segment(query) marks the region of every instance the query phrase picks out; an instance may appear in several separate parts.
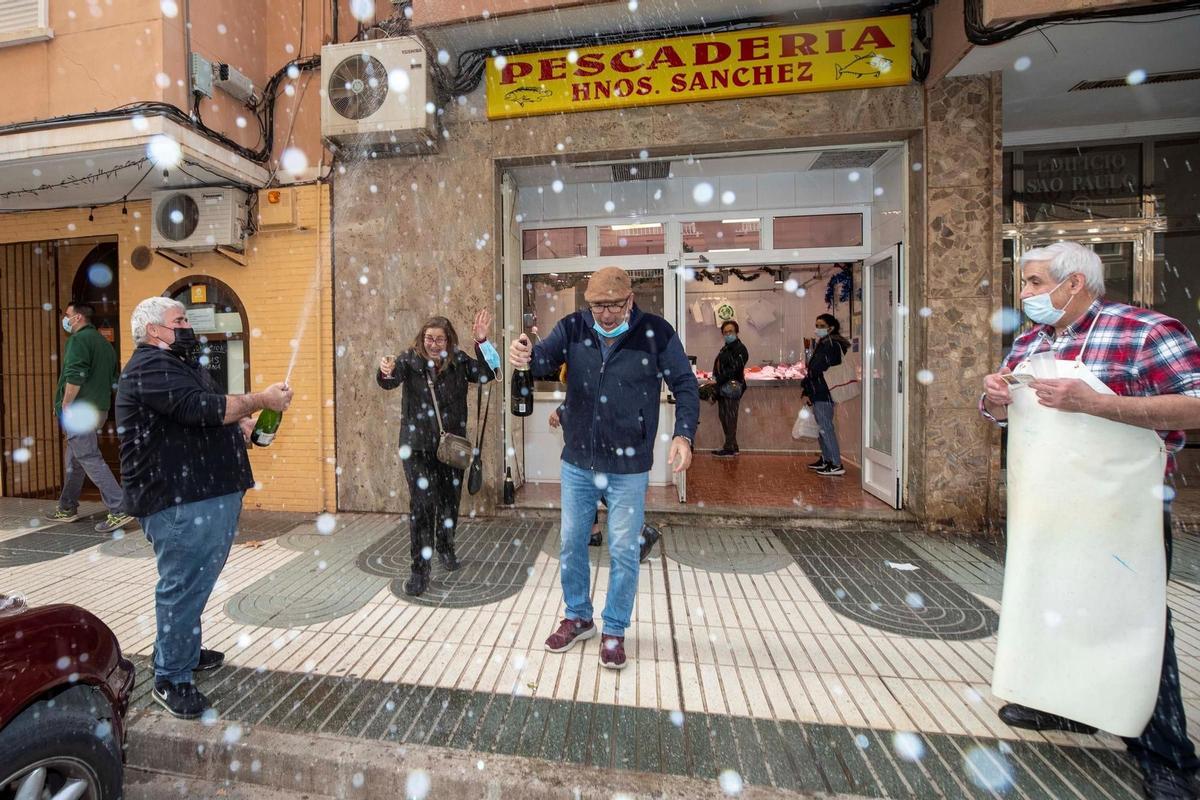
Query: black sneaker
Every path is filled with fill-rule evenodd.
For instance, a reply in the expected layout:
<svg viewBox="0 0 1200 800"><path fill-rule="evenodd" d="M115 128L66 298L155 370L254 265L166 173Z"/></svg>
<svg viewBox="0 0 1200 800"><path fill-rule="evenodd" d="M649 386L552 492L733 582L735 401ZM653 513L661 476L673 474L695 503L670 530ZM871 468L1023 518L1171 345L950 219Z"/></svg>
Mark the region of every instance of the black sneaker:
<svg viewBox="0 0 1200 800"><path fill-rule="evenodd" d="M200 717L210 706L208 699L197 689L193 683L173 684L167 681L156 681L154 689L152 693L153 699L166 709L172 715L181 719L195 719Z"/></svg>
<svg viewBox="0 0 1200 800"><path fill-rule="evenodd" d="M429 577L425 572L414 571L404 585L405 594L416 597L422 595L428 587Z"/></svg>
<svg viewBox="0 0 1200 800"><path fill-rule="evenodd" d="M714 452L713 455L720 458L732 457L737 455L737 451L723 448Z"/></svg>
<svg viewBox="0 0 1200 800"><path fill-rule="evenodd" d="M658 529L651 525L645 524L639 538L640 546L639 562L645 562L650 554L654 546L661 537L661 533Z"/></svg>
<svg viewBox="0 0 1200 800"><path fill-rule="evenodd" d="M202 648L200 651L199 659L197 664L193 671L198 672L209 671L217 669L223 665L225 657L224 653L220 651L206 649Z"/></svg>
<svg viewBox="0 0 1200 800"><path fill-rule="evenodd" d="M817 471L821 470L825 467L827 462L823 458L819 458L819 459L807 465L809 469Z"/></svg>
<svg viewBox="0 0 1200 800"><path fill-rule="evenodd" d="M438 554L439 559L445 570L449 572L457 571L462 566L453 550L440 552Z"/></svg>
<svg viewBox="0 0 1200 800"><path fill-rule="evenodd" d="M602 545L603 541L602 533L599 530L590 535L588 543L590 547L598 547Z"/></svg>
<svg viewBox="0 0 1200 800"><path fill-rule="evenodd" d="M845 468L841 465L827 464L816 472L821 476L840 476L845 475Z"/></svg>

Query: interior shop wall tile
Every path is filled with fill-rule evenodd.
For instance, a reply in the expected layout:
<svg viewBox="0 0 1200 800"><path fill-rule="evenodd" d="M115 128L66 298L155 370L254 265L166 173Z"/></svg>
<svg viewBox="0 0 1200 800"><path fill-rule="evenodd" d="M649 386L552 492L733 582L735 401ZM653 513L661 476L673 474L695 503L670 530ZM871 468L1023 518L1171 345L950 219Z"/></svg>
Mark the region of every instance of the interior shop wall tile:
<svg viewBox="0 0 1200 800"><path fill-rule="evenodd" d="M760 208L787 208L796 205L796 181L793 173L772 173L756 175L756 191Z"/></svg>
<svg viewBox="0 0 1200 800"><path fill-rule="evenodd" d="M578 203L577 184L558 184L561 190L556 193L550 184L545 186L542 196L542 201L546 220L573 219L579 217Z"/></svg>
<svg viewBox="0 0 1200 800"><path fill-rule="evenodd" d="M649 213L656 214L674 213L682 209L682 196L679 188L680 180L650 180L645 182L647 193L647 209Z"/></svg>
<svg viewBox="0 0 1200 800"><path fill-rule="evenodd" d="M835 204L845 204L868 203L872 200L872 170L866 168L834 170L833 195Z"/></svg>
<svg viewBox="0 0 1200 800"><path fill-rule="evenodd" d="M521 215L523 223L535 222L543 219L543 212L542 195L537 191L537 187L519 187L517 202L517 212Z"/></svg>
<svg viewBox="0 0 1200 800"><path fill-rule="evenodd" d="M757 196L757 182L754 175L729 175L720 177L718 182L720 207L727 210L750 209L759 207L759 202Z"/></svg>
<svg viewBox="0 0 1200 800"><path fill-rule="evenodd" d="M719 183L716 179L704 178L684 178L683 183L683 191L684 211L693 212L714 211L719 209Z"/></svg>
<svg viewBox="0 0 1200 800"><path fill-rule="evenodd" d="M647 187L644 181L630 181L613 184L611 188L614 207L613 214L623 217L646 214L647 204Z"/></svg>
<svg viewBox="0 0 1200 800"><path fill-rule="evenodd" d="M796 204L802 207L809 206L828 205L830 197L834 195L835 172L828 170L817 170L795 174L796 196Z"/></svg>
<svg viewBox="0 0 1200 800"><path fill-rule="evenodd" d="M579 214L583 217L598 217L609 216L611 212L606 211L605 204L611 200L611 185L607 183L600 184L594 183L584 183L577 186Z"/></svg>

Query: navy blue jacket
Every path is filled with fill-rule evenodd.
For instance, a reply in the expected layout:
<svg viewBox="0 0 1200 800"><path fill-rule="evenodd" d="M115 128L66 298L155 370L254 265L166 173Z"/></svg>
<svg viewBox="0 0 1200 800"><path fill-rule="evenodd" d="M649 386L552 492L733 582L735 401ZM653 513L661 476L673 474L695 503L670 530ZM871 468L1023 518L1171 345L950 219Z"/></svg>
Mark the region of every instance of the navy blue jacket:
<svg viewBox="0 0 1200 800"><path fill-rule="evenodd" d="M567 364L567 389L562 422L565 442L561 459L582 469L619 474L647 473L652 465L659 417L661 384L665 381L676 400L674 436L683 436L694 443L699 414L698 384L675 330L661 317L643 312L634 304L628 331L615 342L606 360L602 359L600 337L593 329L593 316L585 309L560 320L548 337L534 345L531 368L534 378L555 379L562 364Z"/></svg>

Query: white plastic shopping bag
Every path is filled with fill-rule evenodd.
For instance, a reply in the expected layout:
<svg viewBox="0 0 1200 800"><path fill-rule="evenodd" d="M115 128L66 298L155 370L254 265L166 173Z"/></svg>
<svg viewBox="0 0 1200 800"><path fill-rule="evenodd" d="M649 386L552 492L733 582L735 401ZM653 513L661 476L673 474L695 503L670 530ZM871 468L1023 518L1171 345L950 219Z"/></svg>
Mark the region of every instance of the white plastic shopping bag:
<svg viewBox="0 0 1200 800"><path fill-rule="evenodd" d="M819 434L819 429L814 416L810 408L803 406L798 413L792 429L792 438L796 440L804 438L818 438Z"/></svg>

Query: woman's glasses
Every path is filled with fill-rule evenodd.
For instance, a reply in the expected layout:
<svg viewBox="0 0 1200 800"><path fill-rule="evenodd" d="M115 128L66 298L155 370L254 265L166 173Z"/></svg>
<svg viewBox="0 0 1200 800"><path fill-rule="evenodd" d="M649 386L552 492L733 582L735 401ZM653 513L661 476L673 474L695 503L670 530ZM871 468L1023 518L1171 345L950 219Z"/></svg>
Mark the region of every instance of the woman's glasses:
<svg viewBox="0 0 1200 800"><path fill-rule="evenodd" d="M436 345L442 345L447 344L448 340L446 336L436 337L427 335L423 337L424 342Z"/></svg>

